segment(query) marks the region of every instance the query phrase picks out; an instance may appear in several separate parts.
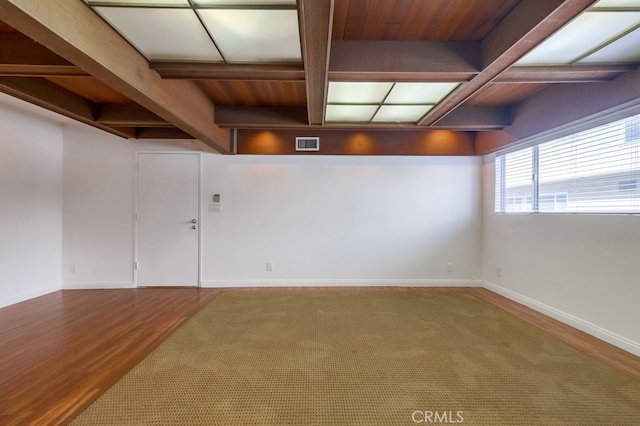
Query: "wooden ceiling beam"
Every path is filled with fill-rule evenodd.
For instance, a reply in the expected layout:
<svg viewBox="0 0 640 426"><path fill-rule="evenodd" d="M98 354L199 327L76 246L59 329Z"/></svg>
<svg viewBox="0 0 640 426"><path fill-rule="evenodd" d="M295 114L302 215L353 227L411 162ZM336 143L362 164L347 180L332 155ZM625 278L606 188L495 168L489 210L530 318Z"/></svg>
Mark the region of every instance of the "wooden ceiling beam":
<svg viewBox="0 0 640 426"><path fill-rule="evenodd" d="M512 113L510 107L458 107L429 128L443 128L451 130L499 130L509 126L512 122Z"/></svg>
<svg viewBox="0 0 640 426"><path fill-rule="evenodd" d="M0 33L0 76L38 76L42 77L57 76L88 76L88 73L61 57L52 52L45 47L29 38L19 33Z"/></svg>
<svg viewBox="0 0 640 426"><path fill-rule="evenodd" d="M101 124L112 127L173 127L170 123L137 104L102 104L96 117L96 121Z"/></svg>
<svg viewBox="0 0 640 426"><path fill-rule="evenodd" d="M263 106L218 105L216 107L216 124L221 127L230 128L276 128L299 127L309 127L307 110L305 107Z"/></svg>
<svg viewBox="0 0 640 426"><path fill-rule="evenodd" d="M495 83L568 83L589 82L610 81L627 72L635 69L635 65L612 65L600 64L598 65L581 65L559 66L524 66L512 67L504 72L493 81Z"/></svg>
<svg viewBox="0 0 640 426"><path fill-rule="evenodd" d="M303 81L305 78L304 66L297 64L237 64L215 63L195 63L173 62L151 62L150 67L154 70L164 79L184 79L207 80L276 81Z"/></svg>
<svg viewBox="0 0 640 426"><path fill-rule="evenodd" d="M194 139L189 134L177 128L173 127L169 128L149 127L142 127L137 130L137 139Z"/></svg>
<svg viewBox="0 0 640 426"><path fill-rule="evenodd" d="M92 126L124 138L131 137L129 133L118 130L94 121L94 117L96 106L86 99L43 78L21 77L0 77L0 91L25 101L39 106L67 117Z"/></svg>
<svg viewBox="0 0 640 426"><path fill-rule="evenodd" d="M482 41L482 71L469 82L460 86L442 102L434 108L420 121L419 125L428 126L433 124L462 104L485 86L490 83L528 52L571 20L591 6L596 0L521 0Z"/></svg>
<svg viewBox="0 0 640 426"><path fill-rule="evenodd" d="M334 0L298 0L298 11L299 17L303 60L305 71L307 101L308 125L323 125L326 100L329 62L333 19Z"/></svg>
<svg viewBox="0 0 640 426"><path fill-rule="evenodd" d="M480 63L480 44L476 42L442 42L420 41L366 41L354 40L342 41L336 40L332 42L329 72L329 80L335 81L416 81L465 82L470 80L478 74Z"/></svg>
<svg viewBox="0 0 640 426"><path fill-rule="evenodd" d="M150 69L148 61L110 26L81 1L55 0L5 0L0 3L0 20L7 22L16 29L92 75L124 95L221 153L231 153L230 131L214 125L214 105L194 82L178 80L164 80L154 71Z"/></svg>
<svg viewBox="0 0 640 426"><path fill-rule="evenodd" d="M309 128L306 119L306 107L280 107L216 105L216 124L224 128L264 129ZM473 130L477 129L488 130L501 129L511 124L511 112L509 108L503 107L461 107L445 119L432 127L441 129L458 130ZM412 123L325 123L324 128L339 128L393 129L412 131L424 131L424 129L416 126Z"/></svg>

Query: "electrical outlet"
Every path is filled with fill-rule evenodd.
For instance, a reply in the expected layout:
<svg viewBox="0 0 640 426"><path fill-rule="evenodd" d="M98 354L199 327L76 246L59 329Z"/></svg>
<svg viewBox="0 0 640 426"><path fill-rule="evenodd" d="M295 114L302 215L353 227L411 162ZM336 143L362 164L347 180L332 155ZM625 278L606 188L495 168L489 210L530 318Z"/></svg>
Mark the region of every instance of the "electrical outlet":
<svg viewBox="0 0 640 426"><path fill-rule="evenodd" d="M448 263L447 266L447 272L453 272L453 265L452 263Z"/></svg>
<svg viewBox="0 0 640 426"><path fill-rule="evenodd" d="M267 262L266 265L266 270L269 271L273 271L273 262Z"/></svg>
<svg viewBox="0 0 640 426"><path fill-rule="evenodd" d="M496 267L496 277L500 278L501 276L501 269L500 267Z"/></svg>

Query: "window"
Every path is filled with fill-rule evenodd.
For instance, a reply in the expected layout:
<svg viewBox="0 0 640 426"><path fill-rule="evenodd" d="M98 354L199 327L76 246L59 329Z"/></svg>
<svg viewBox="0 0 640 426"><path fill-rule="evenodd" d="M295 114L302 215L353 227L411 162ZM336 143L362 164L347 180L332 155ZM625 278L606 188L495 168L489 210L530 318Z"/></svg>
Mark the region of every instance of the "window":
<svg viewBox="0 0 640 426"><path fill-rule="evenodd" d="M640 142L640 114L632 117L627 118L625 124L625 142L633 143L634 142Z"/></svg>
<svg viewBox="0 0 640 426"><path fill-rule="evenodd" d="M636 184L640 178L640 142L640 125L640 115L638 115L534 146L496 157L496 196L495 211L503 213L528 212L609 213L640 213L640 187Z"/></svg>

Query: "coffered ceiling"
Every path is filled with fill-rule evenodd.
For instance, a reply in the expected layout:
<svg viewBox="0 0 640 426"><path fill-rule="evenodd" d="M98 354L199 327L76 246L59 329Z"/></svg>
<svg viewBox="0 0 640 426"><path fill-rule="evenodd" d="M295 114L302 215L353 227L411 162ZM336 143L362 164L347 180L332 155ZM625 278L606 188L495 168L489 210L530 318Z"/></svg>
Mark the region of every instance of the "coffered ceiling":
<svg viewBox="0 0 640 426"><path fill-rule="evenodd" d="M0 0L0 90L116 135L128 138L198 138L220 153L294 154L294 135L319 137L327 142L319 154L363 154L406 155L481 154L559 125L602 113L620 105L640 104L640 0L106 0Z"/></svg>

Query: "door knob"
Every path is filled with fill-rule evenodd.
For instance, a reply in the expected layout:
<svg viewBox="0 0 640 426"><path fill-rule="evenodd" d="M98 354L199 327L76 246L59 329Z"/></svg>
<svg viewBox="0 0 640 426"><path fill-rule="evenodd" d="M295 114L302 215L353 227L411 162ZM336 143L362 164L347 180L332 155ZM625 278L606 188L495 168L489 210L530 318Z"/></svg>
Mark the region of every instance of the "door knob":
<svg viewBox="0 0 640 426"><path fill-rule="evenodd" d="M197 219L192 219L191 223L196 224L197 223Z"/></svg>
<svg viewBox="0 0 640 426"><path fill-rule="evenodd" d="M196 230L194 229L197 229L196 225L194 225L193 224L192 229Z"/></svg>

